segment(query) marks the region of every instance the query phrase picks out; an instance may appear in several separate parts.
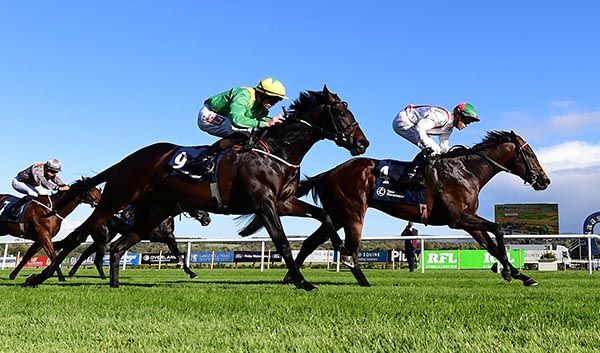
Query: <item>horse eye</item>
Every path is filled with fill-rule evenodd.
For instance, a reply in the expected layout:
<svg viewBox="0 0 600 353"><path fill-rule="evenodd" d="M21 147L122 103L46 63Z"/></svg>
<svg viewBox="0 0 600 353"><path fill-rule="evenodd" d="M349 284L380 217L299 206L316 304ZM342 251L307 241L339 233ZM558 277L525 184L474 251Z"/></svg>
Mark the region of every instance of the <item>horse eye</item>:
<svg viewBox="0 0 600 353"><path fill-rule="evenodd" d="M347 102L343 102L343 103L346 109L347 107L348 109L348 103Z"/></svg>

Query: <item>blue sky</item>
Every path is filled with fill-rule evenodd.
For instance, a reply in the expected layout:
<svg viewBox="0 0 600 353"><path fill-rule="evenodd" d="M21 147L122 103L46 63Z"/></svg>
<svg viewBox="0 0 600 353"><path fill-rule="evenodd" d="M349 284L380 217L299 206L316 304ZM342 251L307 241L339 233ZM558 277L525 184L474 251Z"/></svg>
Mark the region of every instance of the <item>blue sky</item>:
<svg viewBox="0 0 600 353"><path fill-rule="evenodd" d="M206 97L234 86L253 85L266 76L275 76L285 83L290 97L297 97L300 91L321 89L324 83L347 102L371 142L368 157L410 160L419 150L391 130L391 119L408 103L434 104L450 108L464 100L474 103L483 121L451 136L451 144L473 145L491 129L514 130L532 144L553 182L547 191L535 192L512 175L499 175L482 191L479 214L491 220L495 203L550 202L559 204L561 232L580 232L585 216L600 209L600 192L595 185L600 179L600 142L597 126L600 121L600 80L597 17L600 7L596 2L522 1L485 2L471 1L448 2L442 1L401 2L305 1L204 2L194 1L68 1L0 2L0 139L4 150L0 172L0 193L14 193L10 184L17 172L34 162L57 157L64 162L63 178L68 181L100 171L141 147L161 140L186 145L209 144L216 140L196 128L196 114ZM325 140L312 149L302 164L303 174L315 175L350 158L348 152ZM207 229L186 220L177 224L177 236L234 237L237 228L232 216L217 216ZM405 222L372 210L368 212L364 236L399 234ZM284 225L289 235L307 235L318 226L315 221L284 218ZM65 221L62 234L81 222L90 212L89 206L82 206ZM421 234L446 234L449 228L418 226ZM281 112L280 104L272 112Z"/></svg>

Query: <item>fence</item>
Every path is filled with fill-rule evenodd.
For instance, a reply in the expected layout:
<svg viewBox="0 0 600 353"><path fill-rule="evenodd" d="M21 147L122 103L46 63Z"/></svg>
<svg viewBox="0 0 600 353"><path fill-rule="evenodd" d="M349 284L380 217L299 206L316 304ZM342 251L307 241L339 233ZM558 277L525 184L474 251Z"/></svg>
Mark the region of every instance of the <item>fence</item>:
<svg viewBox="0 0 600 353"><path fill-rule="evenodd" d="M177 238L177 243L187 243L187 252L186 261L189 267L190 262L191 246L194 243L236 243L261 242L260 271L263 272L265 268L266 243L271 242L270 238L250 238L226 239ZM452 240L473 240L469 235L420 235L409 237L391 236L369 237L363 237L361 241L398 241L415 239L419 241L421 249L425 249L425 245L426 241ZM593 268L593 261L591 253L591 245L592 239L600 240L600 235L592 234L560 234L558 235L505 235L505 239L570 239L583 238L587 239L588 245L588 255L587 266L591 275ZM0 265L0 269L4 269L6 266L9 244L16 244L31 243L31 241L19 240L7 240L5 241L0 241L0 244L4 244L4 254L3 259ZM291 237L287 239L291 242L302 242L307 238L301 237ZM340 269L340 256L335 255L337 271ZM426 269L425 261L420 261L421 272L424 273ZM127 262L123 261L122 268L126 268ZM127 258L127 251L123 258ZM89 241L83 244L90 244Z"/></svg>

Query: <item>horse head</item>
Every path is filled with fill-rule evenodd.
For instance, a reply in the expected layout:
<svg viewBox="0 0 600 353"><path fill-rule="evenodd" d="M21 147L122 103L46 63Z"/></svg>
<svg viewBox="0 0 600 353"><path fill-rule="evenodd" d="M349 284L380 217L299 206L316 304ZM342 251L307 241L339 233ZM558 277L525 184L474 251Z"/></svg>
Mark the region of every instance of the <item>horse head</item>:
<svg viewBox="0 0 600 353"><path fill-rule="evenodd" d="M482 142L474 146L470 151L474 154L480 155L494 168L519 176L526 184L530 184L535 190L543 190L547 188L550 183L550 179L544 171L538 160L533 150L525 140L513 131L509 132L505 131L489 131Z"/></svg>
<svg viewBox="0 0 600 353"><path fill-rule="evenodd" d="M90 205L91 207L95 207L99 204L102 192L101 188L97 187L92 188L84 191L79 194L74 200L78 203L84 203ZM77 182L83 181L89 178L83 177Z"/></svg>
<svg viewBox="0 0 600 353"><path fill-rule="evenodd" d="M318 132L320 139L324 138L332 140L339 146L345 148L354 156L365 153L369 143L365 135L361 129L352 112L349 110L347 102L341 100L337 94L331 93L325 84L321 92L310 91L301 93L299 99L295 101L291 106L295 113L288 115L288 119L304 122Z"/></svg>
<svg viewBox="0 0 600 353"><path fill-rule="evenodd" d="M551 182L549 178L543 169L536 155L530 145L520 136L513 131L511 131L511 140L514 142L515 150L513 159L510 161L508 166L513 174L518 175L524 182L529 184L536 190L545 190Z"/></svg>

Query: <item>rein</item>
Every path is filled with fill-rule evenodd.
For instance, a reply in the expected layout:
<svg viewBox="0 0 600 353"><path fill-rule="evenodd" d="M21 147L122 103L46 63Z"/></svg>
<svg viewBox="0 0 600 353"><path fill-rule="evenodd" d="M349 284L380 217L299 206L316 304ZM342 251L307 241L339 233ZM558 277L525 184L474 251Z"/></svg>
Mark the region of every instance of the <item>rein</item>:
<svg viewBox="0 0 600 353"><path fill-rule="evenodd" d="M533 167L529 158L523 151L528 144L526 141L522 146L516 139L512 139L508 142L512 142L515 144L516 150L515 154L507 164L507 165L511 165L520 155L522 157L525 164L526 172L527 174L531 174L531 180L529 180L530 185L534 185L537 181L537 176L533 171ZM500 164L488 156L483 154L479 151L473 151L463 146L460 146L484 159L488 162L502 171L506 172L510 174L514 174L511 169Z"/></svg>
<svg viewBox="0 0 600 353"><path fill-rule="evenodd" d="M49 200L50 206L48 206L34 199L31 201L39 205L49 211L53 213L53 215L57 217L62 220L64 220L64 217L61 216L58 212L58 211L53 208L52 200L51 200L50 196L47 196Z"/></svg>
<svg viewBox="0 0 600 353"><path fill-rule="evenodd" d="M301 166L299 165L293 164L287 161L282 158L271 153L267 151L264 151L260 149L252 148L251 151L257 152L267 156L276 160L284 164L289 167L294 168L298 168Z"/></svg>

